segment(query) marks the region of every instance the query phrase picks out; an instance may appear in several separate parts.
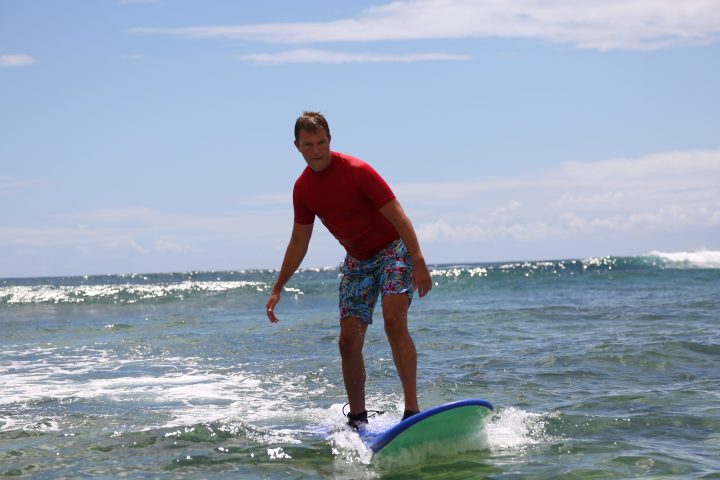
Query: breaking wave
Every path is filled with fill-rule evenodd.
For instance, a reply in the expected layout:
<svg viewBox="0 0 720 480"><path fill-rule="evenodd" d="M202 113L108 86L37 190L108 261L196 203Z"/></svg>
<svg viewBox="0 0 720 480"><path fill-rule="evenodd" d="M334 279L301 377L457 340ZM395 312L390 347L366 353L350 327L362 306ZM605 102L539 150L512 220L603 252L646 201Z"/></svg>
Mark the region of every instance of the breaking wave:
<svg viewBox="0 0 720 480"><path fill-rule="evenodd" d="M102 276L0 280L0 306L56 304L129 304L144 302L170 302L219 295L253 296L265 297L278 273L274 270L252 270L237 272L193 272L181 274L114 275ZM496 281L501 282L509 278L520 281L525 277L536 278L569 277L611 272L636 272L691 268L720 269L720 251L702 250L690 252L667 252L653 251L645 255L593 257L578 259L437 265L430 269L435 285L469 286ZM285 294L296 297L304 295L336 295L338 268L304 269L296 274L285 289Z"/></svg>
<svg viewBox="0 0 720 480"><path fill-rule="evenodd" d="M666 266L705 268L715 269L720 268L720 251L704 250L689 252L667 252L653 251L648 254L648 257L660 259Z"/></svg>

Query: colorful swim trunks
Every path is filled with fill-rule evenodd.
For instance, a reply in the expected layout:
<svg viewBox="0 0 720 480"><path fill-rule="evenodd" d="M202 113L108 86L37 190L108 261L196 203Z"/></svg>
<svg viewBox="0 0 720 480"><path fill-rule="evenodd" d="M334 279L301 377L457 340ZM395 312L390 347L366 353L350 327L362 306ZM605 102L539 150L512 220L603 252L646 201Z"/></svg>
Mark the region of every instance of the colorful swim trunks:
<svg viewBox="0 0 720 480"><path fill-rule="evenodd" d="M396 240L371 258L366 260L359 260L347 255L341 266L342 279L340 285L340 318L353 317L358 317L367 323L371 324L375 304L380 293L384 296L390 294L406 294L412 301L412 264L406 247L402 240Z"/></svg>

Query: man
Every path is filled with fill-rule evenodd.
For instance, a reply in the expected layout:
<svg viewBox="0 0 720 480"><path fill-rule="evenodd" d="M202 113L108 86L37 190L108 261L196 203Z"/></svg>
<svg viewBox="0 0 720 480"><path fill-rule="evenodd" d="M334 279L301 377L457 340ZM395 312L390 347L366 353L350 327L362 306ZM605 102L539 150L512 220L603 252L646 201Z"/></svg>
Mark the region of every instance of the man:
<svg viewBox="0 0 720 480"><path fill-rule="evenodd" d="M355 158L330 150L331 135L326 119L318 112L305 112L296 120L294 144L308 165L296 182L293 190L294 222L291 236L280 271L266 305L268 317L273 324L279 322L274 312L284 286L300 265L307 251L316 215L348 252L341 268L342 278L340 286L340 331L339 344L344 382L349 402L348 424L355 429L368 422L365 404L365 371L362 351L367 326L372 323L372 314L378 295L382 294L381 306L386 333L403 388L405 407L403 419L419 412L416 388L416 350L407 325L407 314L414 289L423 297L432 289L432 282L413 227L387 183L367 164Z"/></svg>

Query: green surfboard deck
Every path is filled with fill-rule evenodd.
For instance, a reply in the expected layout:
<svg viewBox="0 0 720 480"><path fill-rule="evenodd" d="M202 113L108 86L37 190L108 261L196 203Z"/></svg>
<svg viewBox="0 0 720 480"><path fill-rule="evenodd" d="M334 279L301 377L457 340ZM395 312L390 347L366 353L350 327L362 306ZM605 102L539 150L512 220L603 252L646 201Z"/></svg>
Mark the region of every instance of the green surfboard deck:
<svg viewBox="0 0 720 480"><path fill-rule="evenodd" d="M429 446L470 439L481 432L492 411L492 405L481 399L470 399L439 406L423 412L400 423L372 441L370 447L376 455L387 456Z"/></svg>

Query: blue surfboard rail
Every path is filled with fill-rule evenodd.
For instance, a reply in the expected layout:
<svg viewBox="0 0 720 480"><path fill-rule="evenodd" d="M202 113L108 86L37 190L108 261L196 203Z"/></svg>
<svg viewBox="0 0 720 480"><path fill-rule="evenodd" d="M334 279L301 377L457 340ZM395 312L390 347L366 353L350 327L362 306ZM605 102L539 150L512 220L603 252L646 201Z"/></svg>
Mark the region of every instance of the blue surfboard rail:
<svg viewBox="0 0 720 480"><path fill-rule="evenodd" d="M400 434L414 425L432 416L445 411L461 407L470 406L481 406L493 411L493 405L486 400L474 398L475 399L466 399L437 406L421 412L399 423L388 430L379 437L373 441L369 447L374 453L378 452Z"/></svg>

